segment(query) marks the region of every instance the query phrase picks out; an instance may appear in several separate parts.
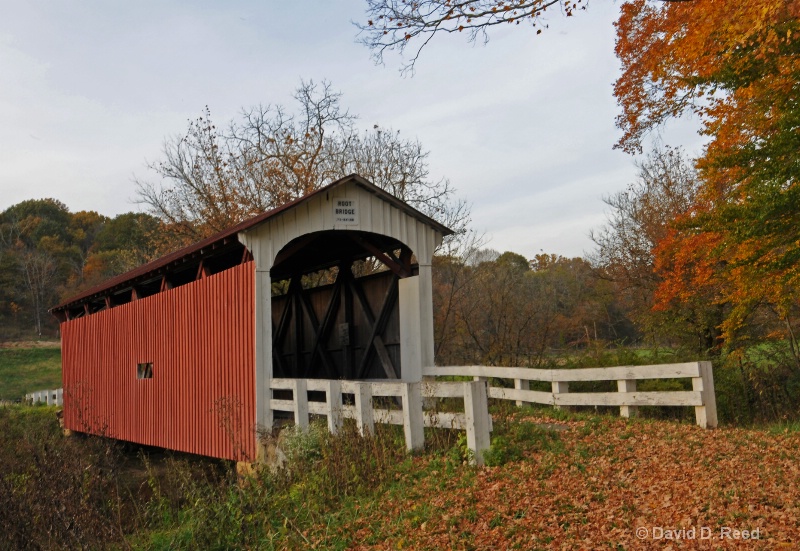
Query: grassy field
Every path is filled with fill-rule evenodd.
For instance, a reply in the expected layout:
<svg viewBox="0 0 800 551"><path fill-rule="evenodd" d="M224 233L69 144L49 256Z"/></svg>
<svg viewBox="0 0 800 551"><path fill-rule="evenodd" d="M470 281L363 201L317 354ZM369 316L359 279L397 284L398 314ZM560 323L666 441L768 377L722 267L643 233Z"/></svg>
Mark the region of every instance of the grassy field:
<svg viewBox="0 0 800 551"><path fill-rule="evenodd" d="M15 400L23 397L28 392L61 387L61 349L56 347L38 347L36 348L0 348L0 400Z"/></svg>

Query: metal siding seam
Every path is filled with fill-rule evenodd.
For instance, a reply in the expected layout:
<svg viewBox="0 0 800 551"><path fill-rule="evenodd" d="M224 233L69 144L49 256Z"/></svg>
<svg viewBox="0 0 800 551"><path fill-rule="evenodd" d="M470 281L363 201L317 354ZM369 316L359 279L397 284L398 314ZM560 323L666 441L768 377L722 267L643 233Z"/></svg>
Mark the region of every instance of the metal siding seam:
<svg viewBox="0 0 800 551"><path fill-rule="evenodd" d="M231 403L229 410L235 407L229 382L229 372L231 363L232 347L233 343L227 342L230 329L229 311L231 307L232 289L230 285L230 274L223 272L220 276L217 291L219 295L217 298L216 309L219 313L219 317L216 322L217 328L217 341L216 362L217 378L220 382L220 395ZM233 446L231 442L232 436L223 435L221 451L223 456L231 457ZM233 430L234 424L231 417L230 424Z"/></svg>
<svg viewBox="0 0 800 551"><path fill-rule="evenodd" d="M187 288L184 292L185 296L184 311L184 317L183 321L186 335L186 343L185 356L182 358L183 368L186 372L185 386L186 392L185 397L188 415L187 424L183 427L185 434L187 447L186 451L194 452L195 438L194 428L198 422L195 405L196 397L196 390L195 374L196 364L192 355L192 351L196 344L194 328L194 321L190 318L191 300L192 300L191 289Z"/></svg>
<svg viewBox="0 0 800 551"><path fill-rule="evenodd" d="M223 348L221 342L224 337L225 326L220 306L227 297L224 297L222 293L222 286L218 284L227 280L225 272L222 272L217 279L215 287L215 295L211 310L215 313L212 325L214 334L214 348L211 352L214 360L214 380L217 381L217 389L214 395L213 400L219 400L227 395L227 389L224 371L221 367L222 358L221 356ZM227 442L229 439L226 434L222 431L217 430L217 453L224 456L228 455L227 450L228 446ZM218 428L220 423L219 414L214 414L215 420Z"/></svg>
<svg viewBox="0 0 800 551"><path fill-rule="evenodd" d="M191 355L192 350L195 345L195 338L193 324L189 314L192 298L190 284L188 284L185 291L184 316L183 322L185 326L186 342L185 356L182 358L183 368L186 372L186 393L185 398L187 402L187 411L189 415L188 423L184 427L187 447L186 451L194 452L194 428L197 422L195 407L195 397L196 387L193 371L196 367L194 363L194 359Z"/></svg>
<svg viewBox="0 0 800 551"><path fill-rule="evenodd" d="M248 410L248 406L242 383L243 370L246 365L246 352L248 348L247 327L245 323L245 304L242 299L247 296L245 275L248 267L245 263L237 272L236 291L237 289L235 332L238 348L236 358L235 370L233 374L236 385L235 390L237 398L241 405L237 415L237 423L241 430L242 452L249 457L249 428L245 421L244 413ZM247 456L240 459L248 459Z"/></svg>
<svg viewBox="0 0 800 551"><path fill-rule="evenodd" d="M220 314L218 336L217 342L220 349L217 354L217 367L219 371L218 378L222 381L221 394L230 403L229 412L229 421L231 435L224 438L222 450L223 456L232 458L235 447L234 441L236 437L236 425L235 420L236 402L231 385L231 371L235 356L235 343L230 339L232 323L231 314L234 308L234 290L230 271L223 272L219 287L220 294L218 308Z"/></svg>
<svg viewBox="0 0 800 551"><path fill-rule="evenodd" d="M195 314L197 316L196 325L196 344L193 351L198 362L198 377L193 381L200 392L200 399L197 403L197 423L195 427L195 436L196 440L194 453L203 453L205 446L204 434L203 430L206 424L206 417L204 414L204 409L208 402L208 387L206 373L206 365L203 352L206 344L203 333L204 325L204 321L201 297L200 298L201 290L198 285L195 285L193 291Z"/></svg>
<svg viewBox="0 0 800 551"><path fill-rule="evenodd" d="M141 298L133 303L131 310L131 315L134 325L135 334L134 347L133 349L136 356L136 362L140 362L143 360L142 355L142 326L141 317L138 313ZM137 441L142 442L138 438L140 431L140 419L142 414L141 399L141 390L137 383L134 393L132 397L135 404L135 415L131 420L132 438L137 438Z"/></svg>
<svg viewBox="0 0 800 551"><path fill-rule="evenodd" d="M187 422L183 428L186 440L186 451L194 451L194 431L193 427L196 426L197 421L195 413L195 385L193 369L195 368L194 359L191 355L191 351L195 344L192 320L189 315L191 297L190 288L184 290L184 299L183 320L186 342L185 354L182 360L182 367L185 372L185 387L186 393L184 397L188 416Z"/></svg>
<svg viewBox="0 0 800 551"><path fill-rule="evenodd" d="M163 338L160 334L159 328L161 319L163 315L163 308L159 306L163 303L161 295L157 294L148 302L149 310L147 318L150 327L148 332L150 339L148 346L151 350L150 358L146 361L153 361L153 378L149 386L149 423L150 441L154 444L160 442L156 428L157 424L157 420L161 418L160 413L160 399L162 383L162 377L160 372Z"/></svg>
<svg viewBox="0 0 800 551"><path fill-rule="evenodd" d="M234 416L234 422L239 433L237 437L238 441L236 447L232 451L235 459L242 460L239 450L246 445L246 437L245 428L241 421L241 413L245 406L238 385L238 374L241 368L242 350L243 346L241 330L241 297L242 293L241 282L242 267L241 264L231 276L232 307L230 314L230 335L234 347L231 354L228 374L233 401L237 406Z"/></svg>
<svg viewBox="0 0 800 551"><path fill-rule="evenodd" d="M204 452L208 455L214 455L216 435L216 430L212 423L214 403L214 390L215 380L213 370L213 358L214 336L212 319L213 315L212 304L209 299L211 294L207 280L203 280L204 284L200 290L201 294L201 307L204 314L203 321L203 333L206 337L200 349L203 356L205 376L202 383L204 387L206 396L203 405L203 412L204 424L201 433L204 450L211 450Z"/></svg>
<svg viewBox="0 0 800 551"><path fill-rule="evenodd" d="M225 311L225 325L226 329L225 340L229 344L226 348L226 360L223 365L227 391L232 405L231 422L234 437L229 438L229 457L233 459L239 459L237 450L240 446L242 437L239 416L242 405L236 387L236 374L238 370L240 349L241 345L238 333L239 292L238 285L240 270L240 265L230 271L225 289L227 299Z"/></svg>
<svg viewBox="0 0 800 551"><path fill-rule="evenodd" d="M214 399L218 400L227 395L227 386L225 378L225 373L222 367L223 360L222 355L224 348L222 344L225 334L225 318L222 317L222 305L225 300L229 298L224 295L222 283L228 281L224 271L217 279L215 287L215 292L216 296L213 305L213 310L215 313L213 324L215 336L215 350L213 350L215 379L218 383L217 391ZM218 453L227 456L228 442L231 439L222 431L218 431ZM219 426L219 419L216 419L217 426ZM229 355L230 349L224 351Z"/></svg>
<svg viewBox="0 0 800 551"><path fill-rule="evenodd" d="M163 291L165 312L164 316L163 337L165 344L162 371L164 375L164 412L165 418L163 428L164 439L174 447L176 440L175 428L177 410L175 402L175 396L178 380L176 376L175 361L176 352L175 327L177 317L175 295L174 289Z"/></svg>
<svg viewBox="0 0 800 551"><path fill-rule="evenodd" d="M245 393L248 403L247 424L250 441L250 452L254 460L257 447L255 430L256 404L255 371L256 361L255 357L256 339L255 331L257 310L255 301L256 269L255 261L252 261L248 273L247 294L245 298L247 308L246 313L247 331L249 346L247 353L247 361L245 365L244 380L246 384ZM267 353L272 354L271 349ZM270 391L267 397L271 395Z"/></svg>
<svg viewBox="0 0 800 551"><path fill-rule="evenodd" d="M240 298L241 313L240 324L240 332L243 345L241 351L241 360L239 368L239 391L243 406L241 414L241 423L246 439L246 451L251 459L255 459L253 417L254 419L254 388L248 383L249 377L254 377L255 361L255 315L254 311L255 291L255 262L249 262L242 270L242 294Z"/></svg>
<svg viewBox="0 0 800 551"><path fill-rule="evenodd" d="M183 304L182 290L180 287L173 290L173 319L172 323L173 331L173 342L176 350L173 368L173 376L176 383L170 390L173 401L177 407L177 414L174 420L176 423L172 440L177 449L185 450L185 443L183 439L183 428L185 425L185 418L186 412L184 406L183 392L179 381L186 382L182 372L182 358L184 357L185 339L182 324L183 314L182 310Z"/></svg>
<svg viewBox="0 0 800 551"><path fill-rule="evenodd" d="M206 435L210 442L213 455L218 456L220 449L220 429L217 409L220 386L216 363L216 358L218 351L218 332L217 305L218 301L216 283L219 278L208 280L204 308L207 312L206 319L206 331L209 337L208 341L209 345L205 350L207 365L209 399L207 405L207 426Z"/></svg>

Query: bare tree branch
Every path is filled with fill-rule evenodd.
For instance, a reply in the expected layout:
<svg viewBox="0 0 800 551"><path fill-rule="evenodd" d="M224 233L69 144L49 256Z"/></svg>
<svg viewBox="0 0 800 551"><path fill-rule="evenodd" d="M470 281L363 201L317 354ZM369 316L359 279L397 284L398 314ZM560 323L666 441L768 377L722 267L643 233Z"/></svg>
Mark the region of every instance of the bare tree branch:
<svg viewBox="0 0 800 551"><path fill-rule="evenodd" d="M469 222L469 205L455 199L453 188L448 179L430 180L428 153L418 141L403 138L398 132L375 125L368 131L357 130L355 116L341 106L341 94L325 81L318 85L310 81L301 83L294 96L298 107L296 114L290 114L281 106L259 106L242 112L241 120L231 122L223 132L212 121L208 107L202 116L190 123L186 136L169 138L164 142L162 159L147 165L161 179L157 183L137 179L139 202L149 206L149 211L187 239L199 239L254 215L283 204L348 174L358 173L431 217L456 230L457 236L448 240L447 245L463 237Z"/></svg>
<svg viewBox="0 0 800 551"><path fill-rule="evenodd" d="M488 42L488 29L500 25L517 25L524 23L534 28L538 34L548 26L543 17L548 9L558 6L564 16L571 16L578 10L586 9L589 0L464 0L460 1L446 0L367 0L366 22L355 22L361 36L360 42L372 50L375 61L382 64L385 52L395 50L403 53L409 44L418 45L410 60L403 65L402 71L412 71L423 49L437 33L448 34L466 32L468 41L475 42L479 37Z"/></svg>

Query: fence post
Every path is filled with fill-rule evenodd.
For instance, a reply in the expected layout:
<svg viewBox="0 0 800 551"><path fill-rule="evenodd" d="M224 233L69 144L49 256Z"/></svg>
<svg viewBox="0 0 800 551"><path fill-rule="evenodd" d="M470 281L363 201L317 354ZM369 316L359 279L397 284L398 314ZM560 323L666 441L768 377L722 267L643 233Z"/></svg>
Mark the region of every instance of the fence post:
<svg viewBox="0 0 800 551"><path fill-rule="evenodd" d="M63 388L60 388L56 390L56 405L61 406L63 406Z"/></svg>
<svg viewBox="0 0 800 551"><path fill-rule="evenodd" d="M702 361L698 363L700 376L692 379L693 390L701 392L703 405L701 406L695 406L696 424L703 428L715 428L717 425L717 415L715 394L713 376L712 363L708 361Z"/></svg>
<svg viewBox="0 0 800 551"><path fill-rule="evenodd" d="M514 388L517 390L530 390L530 381L525 379L514 379ZM517 406L520 407L527 404L527 402L521 400L517 400L516 403Z"/></svg>
<svg viewBox="0 0 800 551"><path fill-rule="evenodd" d="M308 429L309 420L307 382L305 379L293 379L294 417L295 424L299 429L304 430Z"/></svg>
<svg viewBox="0 0 800 551"><path fill-rule="evenodd" d="M490 429L487 393L487 383L483 381L476 381L469 383L464 383L465 418L468 448L473 452L474 463L480 466L484 464L483 451L490 447Z"/></svg>
<svg viewBox="0 0 800 551"><path fill-rule="evenodd" d="M342 426L342 400L341 385L338 380L328 380L327 383L326 393L328 425L329 431L333 434L337 434Z"/></svg>
<svg viewBox="0 0 800 551"><path fill-rule="evenodd" d="M423 450L424 446L424 424L422 402L420 388L420 383L401 383L401 394L403 406L403 423L407 449L411 451Z"/></svg>
<svg viewBox="0 0 800 551"><path fill-rule="evenodd" d="M636 380L617 380L618 392L623 393L632 393L637 391L637 384ZM638 409L636 406L628 406L624 405L620 407L620 415L627 418L636 416Z"/></svg>
<svg viewBox="0 0 800 551"><path fill-rule="evenodd" d="M362 437L368 435L374 435L374 422L372 396L372 387L371 383L360 382L356 384L355 401L356 419L358 430Z"/></svg>
<svg viewBox="0 0 800 551"><path fill-rule="evenodd" d="M552 391L554 399L554 409L562 409L563 406L558 405L556 402L557 395L567 393L569 392L569 383L562 381L552 381Z"/></svg>

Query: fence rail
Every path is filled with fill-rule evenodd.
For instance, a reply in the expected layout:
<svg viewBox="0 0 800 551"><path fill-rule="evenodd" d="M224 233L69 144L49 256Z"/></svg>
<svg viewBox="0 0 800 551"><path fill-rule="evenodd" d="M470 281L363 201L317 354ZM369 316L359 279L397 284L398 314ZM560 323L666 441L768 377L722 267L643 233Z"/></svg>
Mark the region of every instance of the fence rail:
<svg viewBox="0 0 800 551"><path fill-rule="evenodd" d="M490 447L491 418L488 412L487 385L486 381L456 382L424 382L420 383L353 381L310 379L272 379L271 388L277 390L292 390L292 400L270 399L270 406L273 411L292 412L297 425L302 429L308 426L309 414L326 415L329 429L333 434L340 430L344 419L354 419L361 434L374 434L374 423L403 425L407 449L411 451L424 449L424 426L466 430L468 448L472 451L473 459L476 464L483 464L483 451ZM424 411L425 398L462 398L464 403L464 413ZM373 397L400 397L402 409L374 408ZM308 391L320 391L325 393L325 402L309 401ZM343 402L343 395L353 395L347 403Z"/></svg>
<svg viewBox="0 0 800 551"><path fill-rule="evenodd" d="M26 394L25 401L34 404L41 402L50 405L54 405L63 406L63 388L57 388L59 389L37 391L32 393Z"/></svg>
<svg viewBox="0 0 800 551"><path fill-rule="evenodd" d="M423 370L425 377L461 376L472 377L476 380L505 379L513 381L514 388L488 386L488 397L504 400L515 400L517 404L532 403L552 405L556 407L569 406L618 406L623 417L635 415L637 406L695 406L696 423L703 428L717 427L716 403L711 362L698 362L657 365L575 369L535 369L516 367L463 366L430 367ZM672 391L638 392L636 383L640 380L692 378L692 391ZM569 382L617 381L617 392L569 392ZM530 381L551 382L551 392L530 390Z"/></svg>

